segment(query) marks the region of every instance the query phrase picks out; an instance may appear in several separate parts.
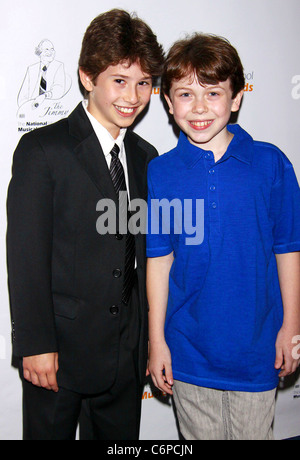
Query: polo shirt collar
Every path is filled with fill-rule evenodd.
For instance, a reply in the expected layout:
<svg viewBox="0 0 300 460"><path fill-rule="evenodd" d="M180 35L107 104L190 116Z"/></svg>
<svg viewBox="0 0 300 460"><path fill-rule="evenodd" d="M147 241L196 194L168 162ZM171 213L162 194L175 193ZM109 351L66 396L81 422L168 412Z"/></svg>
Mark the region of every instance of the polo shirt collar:
<svg viewBox="0 0 300 460"><path fill-rule="evenodd" d="M227 128L234 136L225 153L219 161L220 162L224 161L231 156L237 159L251 165L253 153L252 145L253 147L253 140L251 136L237 124L234 125L228 125ZM196 164L196 163L208 152L190 143L186 135L181 130L178 143L179 153L188 168L193 168Z"/></svg>
<svg viewBox="0 0 300 460"><path fill-rule="evenodd" d="M234 134L234 136L227 150L223 156L220 161L224 158L224 160L230 156L234 157L239 160L248 164L251 164L253 156L253 138L244 130L237 124L232 125L227 126L228 131Z"/></svg>

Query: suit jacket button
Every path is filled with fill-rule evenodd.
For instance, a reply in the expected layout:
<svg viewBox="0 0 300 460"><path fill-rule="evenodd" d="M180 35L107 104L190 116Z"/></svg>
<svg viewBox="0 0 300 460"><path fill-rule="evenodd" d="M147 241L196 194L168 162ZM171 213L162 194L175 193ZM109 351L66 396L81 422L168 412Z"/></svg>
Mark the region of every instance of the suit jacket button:
<svg viewBox="0 0 300 460"><path fill-rule="evenodd" d="M122 240L123 239L123 235L119 233L116 233L115 238L118 240Z"/></svg>
<svg viewBox="0 0 300 460"><path fill-rule="evenodd" d="M116 315L119 313L119 307L115 305L114 305L110 307L110 313L115 316Z"/></svg>
<svg viewBox="0 0 300 460"><path fill-rule="evenodd" d="M115 278L119 278L121 276L122 272L120 269L114 269L113 272L113 277Z"/></svg>

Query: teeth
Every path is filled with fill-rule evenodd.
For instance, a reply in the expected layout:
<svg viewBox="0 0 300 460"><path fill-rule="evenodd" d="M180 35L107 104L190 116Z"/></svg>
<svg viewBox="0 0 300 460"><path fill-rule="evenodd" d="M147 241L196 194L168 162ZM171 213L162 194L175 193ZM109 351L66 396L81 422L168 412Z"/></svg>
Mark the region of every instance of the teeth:
<svg viewBox="0 0 300 460"><path fill-rule="evenodd" d="M128 114L133 113L134 109L135 108L128 108L116 106L117 110L118 110L123 113Z"/></svg>
<svg viewBox="0 0 300 460"><path fill-rule="evenodd" d="M213 122L209 121L198 122L194 121L196 122L191 122L191 124L197 127L204 127L209 125Z"/></svg>

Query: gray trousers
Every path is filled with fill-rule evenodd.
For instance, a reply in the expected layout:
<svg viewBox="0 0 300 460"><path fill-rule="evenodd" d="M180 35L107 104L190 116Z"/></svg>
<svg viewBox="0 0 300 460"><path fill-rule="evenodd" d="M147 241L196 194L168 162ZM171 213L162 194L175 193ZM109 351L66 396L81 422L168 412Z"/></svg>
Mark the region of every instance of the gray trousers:
<svg viewBox="0 0 300 460"><path fill-rule="evenodd" d="M274 440L272 427L275 411L275 403L276 389L270 391L254 393L248 392L224 391L201 387L175 380L173 390L174 400L181 433L186 440Z"/></svg>

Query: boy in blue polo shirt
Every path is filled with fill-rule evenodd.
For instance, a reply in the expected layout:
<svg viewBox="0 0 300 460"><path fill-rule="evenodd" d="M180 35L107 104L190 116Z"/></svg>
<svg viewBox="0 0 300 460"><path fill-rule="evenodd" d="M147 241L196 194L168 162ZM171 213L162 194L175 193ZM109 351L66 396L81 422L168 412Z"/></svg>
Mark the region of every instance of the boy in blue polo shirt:
<svg viewBox="0 0 300 460"><path fill-rule="evenodd" d="M174 44L167 57L162 82L162 87L169 109L181 131L177 147L152 161L148 170L149 198L149 223L147 241L148 273L147 285L149 305L149 371L156 387L174 396L181 432L186 439L273 439L272 427L278 379L295 371L300 361L295 347L300 332L300 191L292 164L275 145L255 141L238 125L228 125L231 113L239 110L244 88L243 67L236 51L226 39L210 35L196 34ZM195 210L200 202L204 203L203 238L191 238L191 230L201 226ZM161 206L163 202L171 203L170 222L161 222Z"/></svg>

